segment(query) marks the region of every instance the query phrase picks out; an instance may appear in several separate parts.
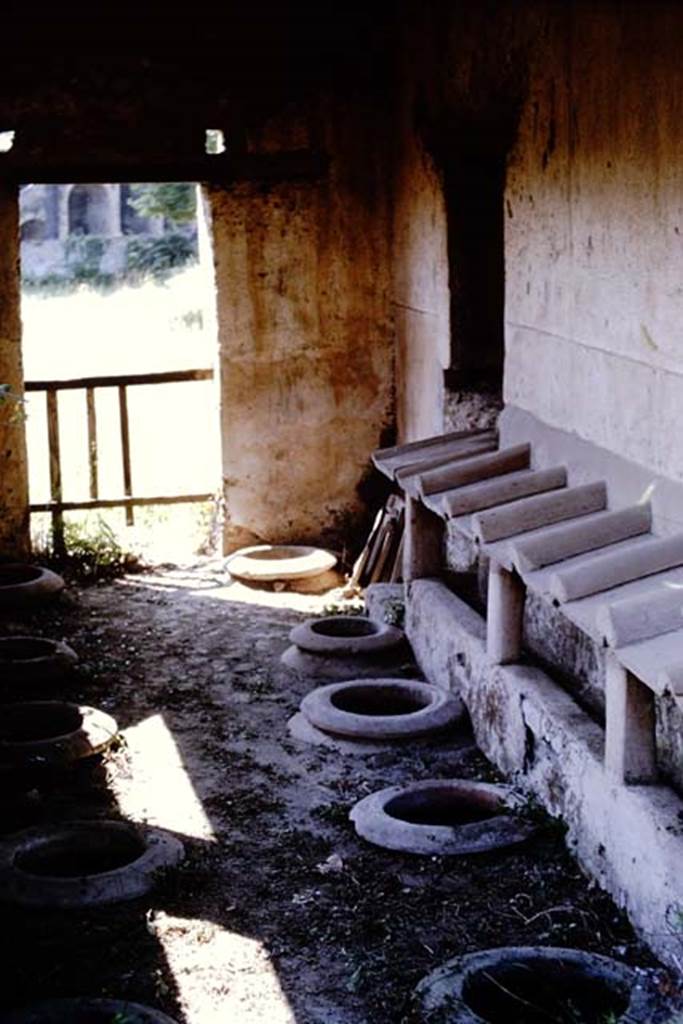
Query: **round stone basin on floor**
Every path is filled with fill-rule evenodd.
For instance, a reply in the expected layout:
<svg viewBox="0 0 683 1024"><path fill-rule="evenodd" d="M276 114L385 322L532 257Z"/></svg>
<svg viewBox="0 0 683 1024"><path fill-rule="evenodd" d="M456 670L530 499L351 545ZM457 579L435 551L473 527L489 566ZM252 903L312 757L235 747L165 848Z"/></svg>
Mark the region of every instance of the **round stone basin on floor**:
<svg viewBox="0 0 683 1024"><path fill-rule="evenodd" d="M30 829L0 841L0 900L29 906L74 907L116 902L141 897L153 887L161 870L172 867L183 858L183 846L175 837L159 829L115 821L92 820Z"/></svg>
<svg viewBox="0 0 683 1024"><path fill-rule="evenodd" d="M25 743L62 737L81 728L83 724L83 716L77 705L59 702L28 702L15 705L11 704L3 706L0 716L0 743Z"/></svg>
<svg viewBox="0 0 683 1024"><path fill-rule="evenodd" d="M3 1014L2 1019L3 1024L176 1024L173 1020L156 1009L124 1000L105 999L75 998L50 1000L28 1007L15 1009Z"/></svg>
<svg viewBox="0 0 683 1024"><path fill-rule="evenodd" d="M33 701L2 705L0 712L0 761L44 769L67 765L82 758L94 756L107 748L117 736L118 726L112 717L97 709L59 701Z"/></svg>
<svg viewBox="0 0 683 1024"><path fill-rule="evenodd" d="M464 709L461 701L450 694L420 681L395 678L352 680L320 687L308 694L301 703L301 711L312 724L325 732L362 739L405 739L437 732L455 724L463 715Z"/></svg>
<svg viewBox="0 0 683 1024"><path fill-rule="evenodd" d="M484 951L454 959L430 974L417 986L416 995L425 1023L437 1019L454 1024L591 1024L647 1024L662 1007L654 989L641 983L635 971L625 965L606 957L576 950L547 947L506 947Z"/></svg>
<svg viewBox="0 0 683 1024"><path fill-rule="evenodd" d="M402 686L397 683L365 683L359 682L340 689L330 695L330 702L333 707L347 714L378 717L412 715L431 705L433 693L415 688Z"/></svg>
<svg viewBox="0 0 683 1024"><path fill-rule="evenodd" d="M47 878L75 878L100 874L113 871L131 864L142 856L146 847L141 837L131 831L118 831L102 830L92 832L84 844L82 836L71 833L46 837L43 842L37 843L20 852L15 859L16 868L27 874Z"/></svg>
<svg viewBox="0 0 683 1024"><path fill-rule="evenodd" d="M65 643L39 637L25 636L0 637L0 684L27 683L45 681L63 676L72 670L79 661L75 652Z"/></svg>
<svg viewBox="0 0 683 1024"><path fill-rule="evenodd" d="M382 622L369 619L364 616L339 615L309 620L293 628L290 633L290 641L303 651L332 656L361 655L379 655L400 647L405 644L405 636L402 630Z"/></svg>
<svg viewBox="0 0 683 1024"><path fill-rule="evenodd" d="M4 565L0 564L0 588L9 587L36 581L41 578L41 570L37 567L19 564L12 564Z"/></svg>
<svg viewBox="0 0 683 1024"><path fill-rule="evenodd" d="M5 563L0 565L0 606L15 608L41 602L53 597L64 588L64 582L61 577L47 569L37 566L21 563Z"/></svg>
<svg viewBox="0 0 683 1024"><path fill-rule="evenodd" d="M329 552L315 547L294 545L258 545L239 550L227 559L225 566L231 576L255 582L273 582L303 579L323 574L333 568L338 560Z"/></svg>
<svg viewBox="0 0 683 1024"><path fill-rule="evenodd" d="M501 849L523 842L532 835L535 827L514 814L515 797L509 787L475 782L469 780L437 779L390 787L365 797L355 805L350 814L358 835L382 848L423 855L467 855Z"/></svg>
<svg viewBox="0 0 683 1024"><path fill-rule="evenodd" d="M384 808L388 816L397 820L417 825L453 827L489 820L504 813L505 809L500 793L490 794L486 791L478 791L469 787L463 787L464 791L460 793L452 786L437 781L418 789L408 788L389 799Z"/></svg>
<svg viewBox="0 0 683 1024"><path fill-rule="evenodd" d="M314 633L324 636L335 637L363 637L375 635L379 632L379 626L369 619L358 616L338 616L336 617L328 617L311 623L311 628Z"/></svg>

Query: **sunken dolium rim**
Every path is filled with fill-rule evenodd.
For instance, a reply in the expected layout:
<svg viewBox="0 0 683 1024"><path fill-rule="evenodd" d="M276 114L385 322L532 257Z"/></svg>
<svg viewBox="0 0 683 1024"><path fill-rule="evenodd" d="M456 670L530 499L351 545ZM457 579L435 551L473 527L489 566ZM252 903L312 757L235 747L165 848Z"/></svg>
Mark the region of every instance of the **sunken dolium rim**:
<svg viewBox="0 0 683 1024"><path fill-rule="evenodd" d="M403 631L394 626L362 616L339 615L307 620L291 629L289 637L292 643L306 652L331 656L338 655L377 654L390 651L404 644L405 638Z"/></svg>
<svg viewBox="0 0 683 1024"><path fill-rule="evenodd" d="M300 710L318 728L335 735L371 739L401 739L435 733L455 725L464 715L464 707L460 699L429 684L414 680L389 677L390 678L356 679L316 688L301 701ZM399 713L382 713L380 708L397 703L403 705ZM362 707L367 702L368 713L344 709L343 704L350 702L352 707Z"/></svg>
<svg viewBox="0 0 683 1024"><path fill-rule="evenodd" d="M289 671L301 678L316 679L325 682L344 681L357 678L375 678L384 675L413 677L415 673L415 664L404 649L384 651L374 654L336 655L315 654L292 644L281 655L280 662Z"/></svg>
<svg viewBox="0 0 683 1024"><path fill-rule="evenodd" d="M478 983L490 984L505 996L507 987L504 982L497 984L496 972L512 970L518 965L526 973L536 970L542 978L552 985L553 973L567 972L576 993L582 982L596 987L604 986L604 991L612 994L619 1007L616 1012L610 1011L609 1019L616 1024L652 1024L654 1019L661 1020L662 1002L653 985L626 965L605 956L562 947L500 947L451 959L421 980L415 990L414 997L421 1019L426 1023L442 1019L450 1024L491 1024L492 1015L480 1016L482 997L474 995ZM508 1009L507 1014L511 1024L514 1018L514 1010ZM580 1017L590 1023L592 1017Z"/></svg>
<svg viewBox="0 0 683 1024"><path fill-rule="evenodd" d="M78 657L74 650L63 641L57 641L46 638L22 635L0 637L0 685L40 682L62 677L72 671L78 663Z"/></svg>
<svg viewBox="0 0 683 1024"><path fill-rule="evenodd" d="M53 598L63 590L65 585L62 577L46 568L22 563L0 563L0 607L13 609L43 602Z"/></svg>
<svg viewBox="0 0 683 1024"><path fill-rule="evenodd" d="M359 836L376 845L386 849L422 855L469 855L507 847L527 841L535 830L534 826L515 815L513 810L521 803L510 787L456 779L432 779L387 788L369 795L355 804L349 815ZM445 818L452 807L455 811L454 818L472 816L475 820L454 824L433 823ZM431 808L435 814L430 821Z"/></svg>
<svg viewBox="0 0 683 1024"><path fill-rule="evenodd" d="M110 1024L119 1020L124 1024L177 1024L174 1020L157 1009L124 1000L88 998L73 998L49 1000L32 1005L11 1010L2 1014L2 1024Z"/></svg>
<svg viewBox="0 0 683 1024"><path fill-rule="evenodd" d="M27 906L68 908L126 901L143 896L153 888L162 872L177 865L184 857L184 847L176 837L161 829L118 821L95 820L67 822L58 825L32 828L0 840L0 901ZM43 855L52 848L57 856L91 855L94 847L106 847L106 843L128 845L137 853L126 863L111 870L88 874L51 875L22 867L22 860Z"/></svg>
<svg viewBox="0 0 683 1024"><path fill-rule="evenodd" d="M3 721L2 729L7 730L8 719L11 728L12 719L21 726L22 721L29 727L32 719L37 722L62 721L67 731L32 739L11 739L0 735L0 761L26 766L49 767L65 766L78 760L96 755L107 749L118 735L118 725L113 717L95 708L58 701L34 701L4 705L2 709ZM76 728L67 728L71 723Z"/></svg>
<svg viewBox="0 0 683 1024"><path fill-rule="evenodd" d="M336 565L337 557L326 550L308 546L290 545L258 545L240 549L227 559L225 566L231 576L254 582L272 582L292 580L314 577L330 570Z"/></svg>

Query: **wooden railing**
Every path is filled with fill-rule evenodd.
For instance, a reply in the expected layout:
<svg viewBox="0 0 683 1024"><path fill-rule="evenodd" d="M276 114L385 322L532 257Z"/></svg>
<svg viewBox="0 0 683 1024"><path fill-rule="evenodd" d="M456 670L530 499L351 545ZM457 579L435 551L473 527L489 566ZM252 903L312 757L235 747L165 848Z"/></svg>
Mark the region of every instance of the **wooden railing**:
<svg viewBox="0 0 683 1024"><path fill-rule="evenodd" d="M127 389L132 386L211 380L215 374L210 368L119 376L86 377L68 380L46 380L25 382L25 392L45 391L46 397L47 427L49 458L50 502L29 504L30 512L51 512L53 543L56 552L64 552L64 526L63 513L67 511L122 507L126 510L127 525L134 525L134 506L163 505L207 501L213 498L212 493L179 495L133 496L130 432ZM78 501L63 501L61 459L59 432L58 391L78 389L85 390L90 499ZM118 498L99 498L98 442L95 391L100 388L116 388L118 392L119 418L124 495Z"/></svg>

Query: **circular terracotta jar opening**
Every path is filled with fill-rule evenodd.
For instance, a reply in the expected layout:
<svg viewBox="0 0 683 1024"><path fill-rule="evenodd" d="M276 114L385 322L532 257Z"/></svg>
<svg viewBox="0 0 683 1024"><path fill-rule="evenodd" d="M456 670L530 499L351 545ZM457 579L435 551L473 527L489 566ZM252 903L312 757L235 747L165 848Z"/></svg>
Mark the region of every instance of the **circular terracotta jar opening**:
<svg viewBox="0 0 683 1024"><path fill-rule="evenodd" d="M67 644L44 638L29 636L0 637L0 684L15 684L39 682L62 677L72 671L78 661L77 655Z"/></svg>
<svg viewBox="0 0 683 1024"><path fill-rule="evenodd" d="M140 897L152 888L161 870L177 864L183 857L183 845L172 836L158 829L135 826L125 822L97 821L71 822L59 826L30 829L0 842L0 900L32 906L72 907L123 901Z"/></svg>
<svg viewBox="0 0 683 1024"><path fill-rule="evenodd" d="M553 1024L603 1024L608 1021L618 1024L645 1024L653 1019L658 1000L654 992L641 985L635 972L630 968L607 957L571 949L536 947L504 947L480 952L452 960L426 977L417 987L416 996L425 1022L440 1018L453 1024Z"/></svg>
<svg viewBox="0 0 683 1024"><path fill-rule="evenodd" d="M83 715L77 705L61 702L29 702L25 703L4 705L0 718L0 745L4 743L22 743L57 738L80 729L83 723Z"/></svg>
<svg viewBox="0 0 683 1024"><path fill-rule="evenodd" d="M112 717L94 708L56 701L33 701L3 705L0 714L0 761L42 768L64 766L74 761L100 753L112 743L118 732L117 723Z"/></svg>
<svg viewBox="0 0 683 1024"><path fill-rule="evenodd" d="M459 699L426 683L398 678L354 680L319 687L304 698L300 706L302 712L313 725L322 730L336 735L370 739L410 738L440 731L455 724L463 715L463 706Z"/></svg>
<svg viewBox="0 0 683 1024"><path fill-rule="evenodd" d="M231 576L255 582L272 582L302 579L316 576L326 572L334 567L337 560L335 556L325 550L307 546L289 545L258 545L239 550L227 559L226 568Z"/></svg>
<svg viewBox="0 0 683 1024"><path fill-rule="evenodd" d="M23 873L44 878L68 879L95 876L128 866L140 859L145 851L145 844L141 837L131 830L100 829L91 831L85 843L85 833L66 832L44 837L43 840L20 849L15 858L15 866Z"/></svg>
<svg viewBox="0 0 683 1024"><path fill-rule="evenodd" d="M124 1000L104 999L77 998L49 1000L29 1007L16 1009L3 1014L3 1024L176 1024L173 1020L156 1009Z"/></svg>
<svg viewBox="0 0 683 1024"><path fill-rule="evenodd" d="M64 582L61 577L47 569L37 566L21 563L5 563L0 565L0 607L7 608L16 608L41 602L56 596L64 587Z"/></svg>
<svg viewBox="0 0 683 1024"><path fill-rule="evenodd" d="M378 625L369 619L359 616L336 616L317 620L311 623L311 630L318 635L329 637L357 637L376 636L379 631Z"/></svg>
<svg viewBox="0 0 683 1024"><path fill-rule="evenodd" d="M361 616L351 616L341 615L309 620L293 628L290 634L290 640L298 647L307 652L329 656L350 655L381 655L399 647L406 641L403 631L393 626Z"/></svg>
<svg viewBox="0 0 683 1024"><path fill-rule="evenodd" d="M512 811L515 799L509 787L459 780L442 780L434 779L385 789L369 795L355 805L350 814L358 834L370 842L383 848L424 855L467 855L503 848L525 841L533 833L533 826L517 818Z"/></svg>

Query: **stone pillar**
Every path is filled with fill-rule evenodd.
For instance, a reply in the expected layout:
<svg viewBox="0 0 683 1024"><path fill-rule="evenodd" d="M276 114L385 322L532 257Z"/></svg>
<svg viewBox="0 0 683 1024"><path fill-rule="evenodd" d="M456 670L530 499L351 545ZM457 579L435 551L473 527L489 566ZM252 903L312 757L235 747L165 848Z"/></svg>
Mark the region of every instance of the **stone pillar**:
<svg viewBox="0 0 683 1024"><path fill-rule="evenodd" d="M518 661L521 655L523 618L526 589L522 580L516 572L505 569L492 558L489 567L487 610L487 653L493 664L506 664Z"/></svg>
<svg viewBox="0 0 683 1024"><path fill-rule="evenodd" d="M62 241L66 240L69 234L69 197L74 186L68 184L56 185L57 193L57 237Z"/></svg>
<svg viewBox="0 0 683 1024"><path fill-rule="evenodd" d="M0 558L23 558L28 555L30 544L28 500L28 470L23 407L20 400L23 395L23 374L21 344L19 247L19 199L17 186L0 181L0 385L8 386L10 390L7 397L0 396Z"/></svg>
<svg viewBox="0 0 683 1024"><path fill-rule="evenodd" d="M403 579L406 584L416 579L437 576L441 569L444 559L443 545L444 521L418 500L406 494L405 519L405 537L403 557Z"/></svg>
<svg viewBox="0 0 683 1024"><path fill-rule="evenodd" d="M617 783L653 783L657 781L655 722L655 704L653 692L620 664L614 655L609 654L607 660L606 683L606 709L605 772Z"/></svg>
<svg viewBox="0 0 683 1024"><path fill-rule="evenodd" d="M87 213L87 221L89 233L107 238L118 237L121 233L121 217L120 184L114 183L80 186L87 189L88 202Z"/></svg>

